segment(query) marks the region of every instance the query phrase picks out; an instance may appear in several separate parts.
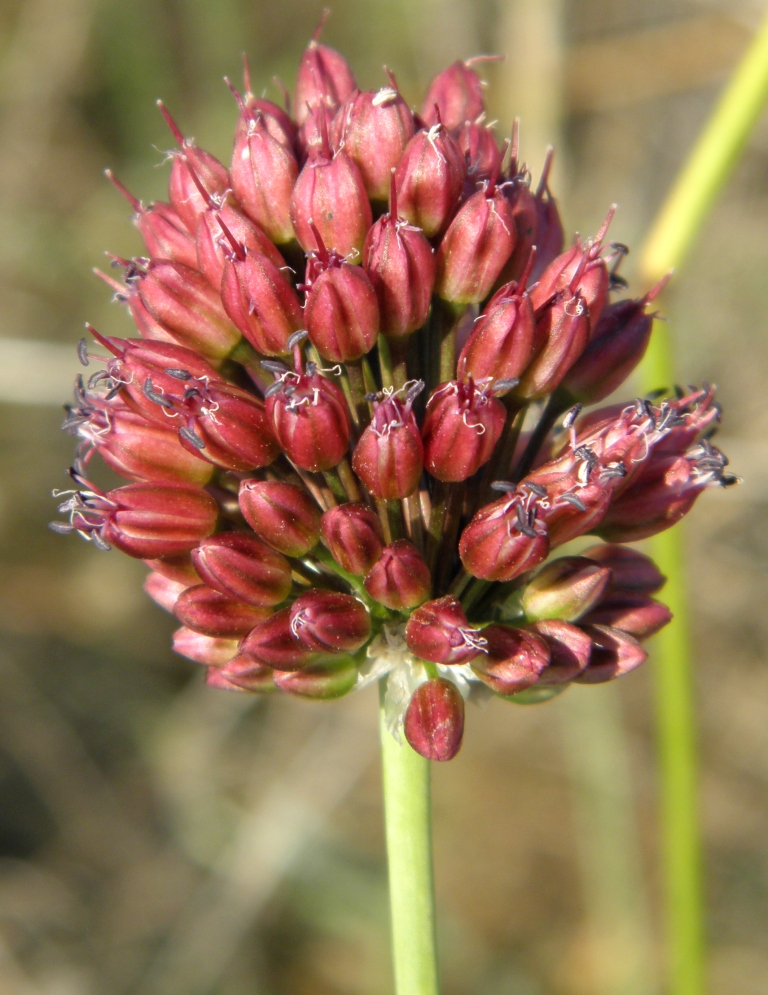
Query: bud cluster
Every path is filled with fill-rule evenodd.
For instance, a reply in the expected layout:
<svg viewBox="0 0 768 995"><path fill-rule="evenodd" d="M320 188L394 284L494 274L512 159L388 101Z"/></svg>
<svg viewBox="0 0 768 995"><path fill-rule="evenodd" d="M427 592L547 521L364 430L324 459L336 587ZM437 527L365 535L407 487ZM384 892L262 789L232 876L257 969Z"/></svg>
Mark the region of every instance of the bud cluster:
<svg viewBox="0 0 768 995"><path fill-rule="evenodd" d="M205 666L211 687L329 699L381 679L390 729L431 760L449 760L461 747L465 698L490 693L520 703L545 700L574 682L601 683L631 671L645 659L644 641L670 620L668 609L653 597L664 581L648 557L624 545L674 525L707 487L732 483L723 454L710 442L720 416L710 387L583 412L611 395L638 363L649 340L658 285L639 299L612 301L625 246L605 241L613 209L595 237L564 248L562 223L548 184L551 152L537 187L518 157L518 126L502 145L486 120L478 60L454 63L433 80L420 110L410 109L390 72L380 90L360 91L343 56L319 41L319 29L300 61L291 113L265 98L237 91L234 147L229 167L185 137L161 104L175 141L167 203L144 205L108 174L132 206L147 256L112 260L123 280L101 274L136 322L138 337L119 340L88 327L96 346L81 342L78 356L87 367L101 354L98 370L78 377L64 427L78 438L70 491L58 494L66 520L52 526L141 559L150 567L144 590L182 623L174 637L175 651ZM87 478L94 453L129 483L103 490ZM605 541L576 556L549 557L558 546L589 533Z"/></svg>

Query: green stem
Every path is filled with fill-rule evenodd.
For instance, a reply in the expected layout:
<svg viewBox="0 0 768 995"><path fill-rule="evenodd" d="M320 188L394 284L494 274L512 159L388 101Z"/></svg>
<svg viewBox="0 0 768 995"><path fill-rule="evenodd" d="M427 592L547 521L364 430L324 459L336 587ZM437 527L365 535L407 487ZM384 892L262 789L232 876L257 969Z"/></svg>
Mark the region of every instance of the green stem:
<svg viewBox="0 0 768 995"><path fill-rule="evenodd" d="M652 539L653 556L668 579L663 595L676 618L656 639L656 699L660 770L665 894L667 920L669 995L702 995L705 986L701 860L698 818L696 733L683 552L679 529L669 530ZM720 100L649 233L641 258L642 277L650 284L682 264L715 199L730 174L768 98L768 20L767 16ZM668 330L657 326L641 369L644 390L670 386L674 382L672 350Z"/></svg>
<svg viewBox="0 0 768 995"><path fill-rule="evenodd" d="M345 367L350 387L352 406L352 413L356 424L361 431L369 424L371 416L371 406L365 398L366 390L362 360L345 362Z"/></svg>
<svg viewBox="0 0 768 995"><path fill-rule="evenodd" d="M399 744L387 730L384 718L384 682L381 682L381 734L385 821L388 862L392 939L396 995L438 995L433 875L432 868L430 799L430 762L414 752L407 743Z"/></svg>

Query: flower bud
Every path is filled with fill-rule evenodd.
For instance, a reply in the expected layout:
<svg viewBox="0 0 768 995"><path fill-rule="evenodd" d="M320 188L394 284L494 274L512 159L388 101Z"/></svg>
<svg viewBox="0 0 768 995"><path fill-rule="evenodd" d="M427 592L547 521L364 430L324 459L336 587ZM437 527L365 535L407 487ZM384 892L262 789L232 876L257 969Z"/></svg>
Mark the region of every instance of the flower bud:
<svg viewBox="0 0 768 995"><path fill-rule="evenodd" d="M361 436L353 454L353 469L367 490L379 499L390 500L402 499L413 493L419 485L424 462L424 449L421 434L412 411L412 405L415 395L411 391L403 401L393 395L373 403L374 410L372 420Z"/></svg>
<svg viewBox="0 0 768 995"><path fill-rule="evenodd" d="M185 626L204 635L228 639L240 637L247 633L259 622L268 616L270 610L243 603L204 584L188 588L176 601L173 608L174 614Z"/></svg>
<svg viewBox="0 0 768 995"><path fill-rule="evenodd" d="M531 276L532 281L536 281L558 255L562 252L564 243L564 231L556 201L549 188L548 180L554 153L551 146L547 152L546 158L534 200L536 212L535 238L536 248L536 257Z"/></svg>
<svg viewBox="0 0 768 995"><path fill-rule="evenodd" d="M524 167L518 167L516 148L517 135L515 127L512 142L513 150L509 171L509 179L501 186L509 204L516 232L515 246L500 275L501 281L519 280L529 264L534 268L540 252L537 242L537 212L536 199L530 189L530 175ZM531 257L535 246L535 258ZM562 243L557 248L558 253L562 247Z"/></svg>
<svg viewBox="0 0 768 995"><path fill-rule="evenodd" d="M666 580L652 559L636 550L625 546L609 543L603 543L587 549L581 555L611 569L612 576L608 592L619 591L650 595L661 588Z"/></svg>
<svg viewBox="0 0 768 995"><path fill-rule="evenodd" d="M469 624L460 601L450 594L438 599L427 602L416 609L409 618L405 631L405 637L409 650L420 659L443 665L464 664L484 651L486 645L481 633Z"/></svg>
<svg viewBox="0 0 768 995"><path fill-rule="evenodd" d="M533 349L535 322L533 309L529 295L519 290L518 285L513 282L505 285L492 297L461 351L457 365L458 375L463 378L471 375L475 380L494 379L518 379L529 363Z"/></svg>
<svg viewBox="0 0 768 995"><path fill-rule="evenodd" d="M369 200L386 201L390 185L390 172L397 164L408 142L414 134L415 126L413 114L393 84L376 91L356 92L350 95L334 119L331 132L333 146L344 150L357 165Z"/></svg>
<svg viewBox="0 0 768 995"><path fill-rule="evenodd" d="M135 213L133 221L143 238L149 257L171 260L193 268L197 268L197 256L194 237L190 233L176 210L169 204L162 202L153 203L145 208L114 175L111 170L106 170L105 175L132 206Z"/></svg>
<svg viewBox="0 0 768 995"><path fill-rule="evenodd" d="M292 631L290 615L290 608L283 608L273 613L269 617L255 625L242 642L240 648L242 653L263 665L284 671L301 669L316 659L316 654L301 644Z"/></svg>
<svg viewBox="0 0 768 995"><path fill-rule="evenodd" d="M671 621L672 614L667 606L643 594L619 591L609 594L590 611L583 619L585 624L597 624L607 626L629 634L641 641L653 635Z"/></svg>
<svg viewBox="0 0 768 995"><path fill-rule="evenodd" d="M323 244L343 257L359 256L362 251L366 235L372 223L371 208L359 169L352 159L342 149L333 154L326 139L318 150L314 150L303 167L294 186L291 201L290 213L297 239L305 252L322 250L315 233L318 232Z"/></svg>
<svg viewBox="0 0 768 995"><path fill-rule="evenodd" d="M538 399L552 392L561 382L583 351L589 339L590 329L590 315L585 300L577 295L571 296L566 292L562 297L558 297L546 306L537 321L534 341L542 343L535 357L523 374L515 395L527 401Z"/></svg>
<svg viewBox="0 0 768 995"><path fill-rule="evenodd" d="M232 187L245 213L262 228L271 241L280 246L293 240L294 232L290 214L291 194L298 175L298 164L293 151L271 133L265 116L260 114L249 121L247 129L236 137L231 165Z"/></svg>
<svg viewBox="0 0 768 995"><path fill-rule="evenodd" d="M550 652L546 641L539 635L532 631L501 625L492 625L482 629L482 636L486 640L485 653L472 661L471 665L475 675L500 696L510 696L535 684L550 661Z"/></svg>
<svg viewBox="0 0 768 995"><path fill-rule="evenodd" d="M413 694L405 714L403 731L410 746L419 754L429 760L444 761L452 759L459 751L463 737L464 723L464 701L456 686L450 681L440 678L433 678L420 685Z"/></svg>
<svg viewBox="0 0 768 995"><path fill-rule="evenodd" d="M301 488L292 484L276 481L243 480L240 485L239 500L240 510L248 523L261 538L272 547L287 556L303 557L316 545L320 535L321 513L313 499Z"/></svg>
<svg viewBox="0 0 768 995"><path fill-rule="evenodd" d="M139 294L143 303L154 318L170 330L178 342L213 360L222 360L240 340L240 333L227 316L218 293L199 272L181 264L161 260L149 264L145 275L139 283Z"/></svg>
<svg viewBox="0 0 768 995"><path fill-rule="evenodd" d="M168 612L173 612L173 607L180 594L191 585L180 581L172 580L154 571L147 575L143 584L144 592L161 607Z"/></svg>
<svg viewBox="0 0 768 995"><path fill-rule="evenodd" d="M189 552L176 556L144 560L145 564L154 572L168 579L182 584L187 587L200 583L200 579L194 568Z"/></svg>
<svg viewBox="0 0 768 995"><path fill-rule="evenodd" d="M544 619L531 624L530 629L545 640L550 653L550 661L538 678L537 685L541 687L555 686L570 682L586 669L590 661L592 649L592 639L578 627L557 619Z"/></svg>
<svg viewBox="0 0 768 995"><path fill-rule="evenodd" d="M181 627L173 633L173 648L176 653L203 665L215 667L220 667L236 656L238 648L238 641L234 639L217 638L203 635L185 627Z"/></svg>
<svg viewBox="0 0 768 995"><path fill-rule="evenodd" d="M546 526L541 519L537 503L519 495L512 495L500 499L480 509L462 532L459 543L459 553L465 569L474 576L489 581L509 581L542 562L550 552Z"/></svg>
<svg viewBox="0 0 768 995"><path fill-rule="evenodd" d="M579 683L590 684L603 683L624 675L640 666L647 658L648 654L631 635L603 625L585 625L583 630L592 639L592 649L589 666L575 679Z"/></svg>
<svg viewBox="0 0 768 995"><path fill-rule="evenodd" d="M516 235L514 221L508 200L492 181L485 184L483 189L472 195L460 209L452 221L437 251L435 294L454 304L468 304L480 302L487 296L514 248Z"/></svg>
<svg viewBox="0 0 768 995"><path fill-rule="evenodd" d="M302 646L313 651L325 653L344 652L354 652L364 645L371 633L371 622L369 613L363 604L351 595L317 589L312 589L296 599L290 610L291 630Z"/></svg>
<svg viewBox="0 0 768 995"><path fill-rule="evenodd" d="M332 362L349 362L359 359L372 349L378 336L379 326L379 314L376 293L367 275L360 267L351 265L334 256L325 271L315 278L307 293L304 311L304 319L310 340L323 358Z"/></svg>
<svg viewBox="0 0 768 995"><path fill-rule="evenodd" d="M290 374L282 381L275 382L280 385L273 394L269 388L266 406L277 438L286 455L301 469L314 472L327 470L338 465L347 453L350 435L350 425L346 402L342 391L333 383L316 372L297 374Z"/></svg>
<svg viewBox="0 0 768 995"><path fill-rule="evenodd" d="M363 254L363 264L378 298L381 333L387 337L401 338L411 334L427 321L435 277L435 260L432 248L420 229L399 218L397 212L397 195L393 178L390 198L391 206L390 213L382 216L370 229L366 238Z"/></svg>
<svg viewBox="0 0 768 995"><path fill-rule="evenodd" d="M428 567L418 550L408 540L398 540L384 548L381 556L371 569L364 582L366 589L372 598L391 610L404 611L415 608L429 597L431 586L431 575Z"/></svg>
<svg viewBox="0 0 768 995"><path fill-rule="evenodd" d="M353 690L357 682L358 672L353 659L347 655L336 657L326 657L310 663L301 669L287 672L275 670L274 679L276 686L281 690L300 697L318 700L332 700L343 696Z"/></svg>
<svg viewBox="0 0 768 995"><path fill-rule="evenodd" d="M302 124L311 111L320 106L334 113L356 88L354 77L346 59L337 51L319 42L318 36L323 24L322 21L313 38L303 53L298 71L294 93L295 112L298 123Z"/></svg>
<svg viewBox="0 0 768 995"><path fill-rule="evenodd" d="M435 389L428 402L422 429L426 470L439 480L453 482L467 479L489 460L506 422L506 409L502 403L488 393L487 386L479 389L470 375L467 381L452 381Z"/></svg>
<svg viewBox="0 0 768 995"><path fill-rule="evenodd" d="M214 689L242 693L245 689L234 684L226 679L220 668L214 667L209 667L206 669L205 682L206 686Z"/></svg>
<svg viewBox="0 0 768 995"><path fill-rule="evenodd" d="M417 132L407 145L396 168L395 181L397 192L399 215L412 224L422 229L425 236L431 238L445 231L454 215L463 187L466 174L466 164L460 148L442 124L435 124L430 129Z"/></svg>
<svg viewBox="0 0 768 995"><path fill-rule="evenodd" d="M359 576L366 576L380 556L385 545L379 519L366 505L358 503L345 503L329 510L322 515L321 526L323 540L338 564L349 573Z"/></svg>
<svg viewBox="0 0 768 995"><path fill-rule="evenodd" d="M212 286L220 290L226 261L232 254L231 244L220 222L225 224L228 233L251 254L263 254L279 269L285 265L285 261L277 248L257 224L240 211L225 204L218 208L214 207L200 215L196 235L197 266Z"/></svg>
<svg viewBox="0 0 768 995"><path fill-rule="evenodd" d="M501 167L503 155L497 144L495 136L491 128L484 125L481 118L473 121L468 120L463 124L456 137L457 142L464 155L467 167L466 183L465 188L468 195L474 194L479 184L488 181L495 181Z"/></svg>
<svg viewBox="0 0 768 995"><path fill-rule="evenodd" d="M292 587L291 566L284 556L254 536L243 533L229 532L212 536L202 541L192 553L192 560L198 574L206 584L223 594L257 607L273 607L286 599Z"/></svg>
<svg viewBox="0 0 768 995"><path fill-rule="evenodd" d="M471 67L471 60L467 62L457 61L435 76L431 83L423 104L421 116L425 123L430 127L440 122L450 131L460 128L466 121L473 121L484 113L484 103L482 94L483 84L479 76Z"/></svg>
<svg viewBox="0 0 768 995"><path fill-rule="evenodd" d="M227 690L241 690L256 693L269 693L277 690L273 669L257 662L241 653L231 659L219 669L209 671L209 676L212 672L219 679L215 682L206 679L206 684L221 687Z"/></svg>
<svg viewBox="0 0 768 995"><path fill-rule="evenodd" d="M525 588L522 595L521 604L527 619L532 622L544 619L559 619L565 621L575 621L585 614L599 602L611 578L611 570L607 567L603 567L582 557L561 557L545 566Z"/></svg>
<svg viewBox="0 0 768 995"><path fill-rule="evenodd" d="M286 277L268 257L260 253L248 253L239 246L232 256L225 264L222 279L221 291L223 306L232 321L259 353L269 356L283 355L288 352L287 342L292 334L302 328L303 314L298 298Z"/></svg>

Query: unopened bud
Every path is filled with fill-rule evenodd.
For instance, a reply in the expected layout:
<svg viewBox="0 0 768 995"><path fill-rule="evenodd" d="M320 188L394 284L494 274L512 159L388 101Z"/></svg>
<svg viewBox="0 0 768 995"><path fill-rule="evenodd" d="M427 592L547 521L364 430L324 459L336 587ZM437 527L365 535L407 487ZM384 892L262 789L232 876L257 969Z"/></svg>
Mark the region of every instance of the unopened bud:
<svg viewBox="0 0 768 995"><path fill-rule="evenodd" d="M464 701L456 686L450 681L440 678L433 678L420 685L413 694L405 714L403 731L410 746L419 754L429 760L444 761L452 759L459 751L463 737L464 723Z"/></svg>
<svg viewBox="0 0 768 995"><path fill-rule="evenodd" d="M315 278L307 293L304 311L306 328L310 339L323 359L333 362L350 362L361 358L373 348L379 332L379 313L376 293L366 273L359 267L334 258L332 264Z"/></svg>
<svg viewBox="0 0 768 995"><path fill-rule="evenodd" d="M559 619L565 621L575 621L585 614L599 602L611 578L611 570L581 557L560 557L544 567L526 587L522 595L521 604L528 620L532 622L544 619Z"/></svg>
<svg viewBox="0 0 768 995"><path fill-rule="evenodd" d="M460 148L442 125L435 124L429 131L423 130L416 133L406 147L396 168L395 181L397 192L397 208L400 216L412 224L422 229L427 239L440 234L447 228L456 210L463 187L466 174L466 164Z"/></svg>
<svg viewBox="0 0 768 995"><path fill-rule="evenodd" d="M467 166L466 188L468 195L474 194L481 182L496 181L501 165L503 157L491 128L484 125L481 120L467 120L457 134L457 142L464 155Z"/></svg>
<svg viewBox="0 0 768 995"><path fill-rule="evenodd" d="M217 638L203 635L186 627L181 627L173 633L173 649L178 654L206 666L220 667L236 656L238 649L238 639L231 639Z"/></svg>
<svg viewBox="0 0 768 995"><path fill-rule="evenodd" d="M329 510L323 514L321 525L323 539L337 563L346 571L357 576L366 576L380 556L384 547L384 541L381 526L378 518L366 505L358 503L345 503Z"/></svg>
<svg viewBox="0 0 768 995"><path fill-rule="evenodd" d="M474 576L488 581L509 581L542 562L549 554L549 542L546 528L535 506L531 504L527 507L524 499L514 496L502 498L480 509L462 532L459 543L459 553L465 569Z"/></svg>
<svg viewBox="0 0 768 995"><path fill-rule="evenodd" d="M173 607L180 594L191 585L180 581L170 579L154 571L147 575L143 584L144 592L161 607L168 612L173 612Z"/></svg>
<svg viewBox="0 0 768 995"><path fill-rule="evenodd" d="M439 480L453 482L467 479L489 460L506 422L506 410L503 404L488 392L487 387L479 388L470 375L467 381L452 381L435 389L428 402L422 430L425 456L425 466L428 472Z"/></svg>
<svg viewBox="0 0 768 995"><path fill-rule="evenodd" d="M278 269L285 265L285 261L277 248L257 224L240 211L225 204L220 208L212 208L200 215L198 223L196 238L197 266L212 286L220 290L226 261L232 256L232 248L229 238L230 234L249 253L266 255ZM222 228L221 222L225 223L227 231Z"/></svg>
<svg viewBox="0 0 768 995"><path fill-rule="evenodd" d="M609 543L602 543L586 550L581 555L609 568L612 575L609 591L623 591L649 595L659 590L664 584L666 579L651 558L630 547Z"/></svg>
<svg viewBox="0 0 768 995"><path fill-rule="evenodd" d="M431 83L423 104L421 117L429 127L440 122L450 131L460 128L466 121L473 121L485 112L482 93L483 83L469 63L457 61L435 76Z"/></svg>
<svg viewBox="0 0 768 995"><path fill-rule="evenodd" d="M332 700L343 696L353 690L357 682L358 672L354 660L346 655L331 657L326 656L319 660L315 660L299 670L284 672L276 669L274 673L275 684L281 690L299 697L317 700Z"/></svg>
<svg viewBox="0 0 768 995"><path fill-rule="evenodd" d="M290 214L291 194L298 175L298 163L292 150L272 134L263 114L250 121L247 129L236 137L231 166L232 187L246 214L257 223L271 240L279 246L294 240L294 232Z"/></svg>
<svg viewBox="0 0 768 995"><path fill-rule="evenodd" d="M350 435L349 415L344 395L338 387L318 373L291 375L282 382L279 389L267 397L266 407L279 443L289 458L301 469L316 472L330 469L338 465L347 453Z"/></svg>
<svg viewBox="0 0 768 995"><path fill-rule="evenodd" d="M187 627L204 635L220 638L235 638L243 636L268 615L270 610L245 603L202 584L185 590L175 602L173 610L177 618Z"/></svg>
<svg viewBox="0 0 768 995"><path fill-rule="evenodd" d="M291 627L290 608L284 608L275 612L254 627L243 640L240 647L242 653L262 664L280 670L297 670L308 665L317 655L301 644L294 634Z"/></svg>
<svg viewBox="0 0 768 995"><path fill-rule="evenodd" d="M460 377L472 376L476 381L488 378L495 380L518 379L528 365L532 355L535 325L534 313L529 295L522 293L514 282L505 285L493 296L474 327L470 336L460 353L457 369Z"/></svg>
<svg viewBox="0 0 768 995"><path fill-rule="evenodd" d="M237 532L228 532L206 538L192 553L192 560L199 575L204 582L221 593L258 607L273 607L286 599L292 587L291 566L284 556L254 536Z"/></svg>
<svg viewBox="0 0 768 995"><path fill-rule="evenodd" d="M583 618L584 624L597 624L607 626L629 634L640 641L652 636L671 621L672 614L667 606L643 594L618 591L608 595Z"/></svg>
<svg viewBox="0 0 768 995"><path fill-rule="evenodd" d="M431 586L431 576L428 566L417 549L408 540L399 540L385 547L379 559L374 565L364 581L366 589L373 599L393 610L404 611L415 608L429 597Z"/></svg>
<svg viewBox="0 0 768 995"><path fill-rule="evenodd" d="M405 631L406 642L410 651L420 659L443 665L461 664L469 661L484 651L485 643L482 634L469 624L460 601L450 594L441 598L427 602L416 609L409 618Z"/></svg>
<svg viewBox="0 0 768 995"><path fill-rule="evenodd" d="M535 684L550 661L550 652L546 641L533 631L502 625L492 625L482 629L482 636L486 640L485 653L472 661L471 666L476 675L495 692L503 697L513 695Z"/></svg>
<svg viewBox="0 0 768 995"><path fill-rule="evenodd" d="M583 351L589 339L590 329L590 314L585 300L578 295L572 296L567 291L545 307L536 324L535 342L543 342L533 360L524 372L516 392L517 396L528 401L538 399L552 392L561 382Z"/></svg>
<svg viewBox="0 0 768 995"><path fill-rule="evenodd" d="M334 113L356 88L355 79L345 58L337 51L319 42L317 37L322 27L322 21L320 26L304 52L299 65L294 93L295 112L298 123L302 124L312 109L323 107Z"/></svg>
<svg viewBox="0 0 768 995"><path fill-rule="evenodd" d="M241 483L238 497L240 509L247 522L263 540L276 550L288 556L299 557L306 555L315 545L319 539L321 514L314 500L300 487L284 482L272 481L245 480Z"/></svg>
<svg viewBox="0 0 768 995"><path fill-rule="evenodd" d="M191 140L183 140L182 153L173 156L169 188L169 195L172 205L192 235L196 232L198 218L209 206L207 198L200 192L199 183L210 196L222 197L231 187L230 176L225 166L211 154L194 146Z"/></svg>
<svg viewBox="0 0 768 995"><path fill-rule="evenodd" d="M592 649L589 666L576 678L577 683L593 684L607 682L630 672L642 664L647 658L648 654L631 635L603 625L588 625L583 627L585 632L592 639Z"/></svg>
<svg viewBox="0 0 768 995"><path fill-rule="evenodd" d="M244 654L238 654L218 669L211 668L206 683L210 686L219 687L226 690L240 690L255 693L269 693L277 690L272 668L258 663Z"/></svg>
<svg viewBox="0 0 768 995"><path fill-rule="evenodd" d="M344 652L353 652L363 646L370 636L371 630L370 616L364 605L351 595L317 589L312 589L296 599L290 610L290 622L292 631L302 646L314 651L323 653Z"/></svg>
<svg viewBox="0 0 768 995"><path fill-rule="evenodd" d="M550 661L540 675L536 685L546 687L560 685L572 681L585 670L590 661L592 649L592 640L582 629L567 622L555 619L544 619L530 625L531 630L544 639L550 652Z"/></svg>
<svg viewBox="0 0 768 995"><path fill-rule="evenodd" d="M364 431L354 451L352 464L355 472L369 492L379 499L390 500L402 499L413 493L419 485L424 462L424 448L421 435L411 408L413 398L403 401L393 395L381 401L375 401L372 421Z"/></svg>

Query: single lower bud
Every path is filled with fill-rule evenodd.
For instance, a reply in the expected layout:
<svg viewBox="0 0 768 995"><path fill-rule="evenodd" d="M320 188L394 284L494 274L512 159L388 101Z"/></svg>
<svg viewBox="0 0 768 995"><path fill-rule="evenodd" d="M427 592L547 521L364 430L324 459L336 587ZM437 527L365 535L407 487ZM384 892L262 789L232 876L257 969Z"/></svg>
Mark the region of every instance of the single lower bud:
<svg viewBox="0 0 768 995"><path fill-rule="evenodd" d="M513 695L534 685L550 661L550 651L543 637L532 631L501 625L491 625L481 631L486 642L485 653L472 661L471 666L476 675L497 694L504 696Z"/></svg>
<svg viewBox="0 0 768 995"><path fill-rule="evenodd" d="M173 632L173 648L176 653L189 659L206 666L220 667L236 656L238 649L238 639L218 638L204 635L184 626Z"/></svg>
<svg viewBox="0 0 768 995"><path fill-rule="evenodd" d="M279 689L295 696L315 700L331 700L341 697L353 690L357 683L358 671L353 659L345 655L334 657L324 657L311 663L299 670L287 671L274 670L274 682Z"/></svg>
<svg viewBox="0 0 768 995"><path fill-rule="evenodd" d="M232 187L246 214L257 223L274 243L281 245L293 241L294 231L290 216L291 195L298 173L298 163L292 150L282 138L271 135L267 117L257 114L236 137L231 165Z"/></svg>
<svg viewBox="0 0 768 995"><path fill-rule="evenodd" d="M290 615L290 608L284 608L275 612L252 628L240 645L241 652L263 665L284 671L300 669L313 661L317 655L301 644L292 631Z"/></svg>
<svg viewBox="0 0 768 995"><path fill-rule="evenodd" d="M422 118L429 127L441 120L446 128L452 131L459 128L467 121L473 121L484 113L483 89L484 84L470 64L458 60L435 76L431 82L422 107Z"/></svg>
<svg viewBox="0 0 768 995"><path fill-rule="evenodd" d="M192 553L192 560L199 575L204 582L221 593L258 607L273 607L286 599L291 590L292 580L290 564L283 555L252 535L238 532L228 532L206 538Z"/></svg>
<svg viewBox="0 0 768 995"><path fill-rule="evenodd" d="M278 389L267 397L266 405L277 439L288 457L301 469L314 472L328 470L338 465L347 453L350 435L349 416L345 398L340 388L318 373L293 375L281 383Z"/></svg>
<svg viewBox="0 0 768 995"><path fill-rule="evenodd" d="M671 621L672 614L666 605L640 593L618 591L609 595L592 609L583 619L584 624L596 624L608 626L629 634L640 641L649 638Z"/></svg>
<svg viewBox="0 0 768 995"><path fill-rule="evenodd" d="M427 238L440 234L447 228L457 208L466 176L466 164L461 150L443 125L436 123L430 129L417 132L407 145L396 167L395 180L399 216L421 229Z"/></svg>
<svg viewBox="0 0 768 995"><path fill-rule="evenodd" d="M274 680L274 671L269 667L258 663L244 654L238 654L219 669L208 671L217 675L219 681L206 680L206 684L229 690L236 689L256 693L267 693L276 691L277 687Z"/></svg>
<svg viewBox="0 0 768 995"><path fill-rule="evenodd" d="M566 291L544 307L537 319L534 346L541 344L533 360L523 373L516 394L520 399L527 401L539 399L552 392L562 381L586 347L590 333L590 314L585 299Z"/></svg>
<svg viewBox="0 0 768 995"><path fill-rule="evenodd" d="M244 253L241 258L235 255L225 263L221 286L221 298L225 309L231 320L255 349L264 356L278 356L288 353L287 342L291 335L302 327L303 315L299 299L284 274L268 257L260 253Z"/></svg>
<svg viewBox="0 0 768 995"><path fill-rule="evenodd" d="M481 120L471 120L467 119L456 135L457 142L464 155L467 166L466 192L468 196L475 193L481 183L493 180L498 176L503 157L492 128L483 124Z"/></svg>
<svg viewBox="0 0 768 995"><path fill-rule="evenodd" d="M318 107L325 107L335 112L340 106L356 89L356 83L350 67L345 58L336 50L319 42L318 37L324 23L323 17L312 39L304 51L298 69L294 94L297 123L302 124L312 110Z"/></svg>
<svg viewBox="0 0 768 995"><path fill-rule="evenodd" d="M452 381L435 389L428 402L422 430L424 445L425 467L430 474L440 480L450 482L466 480L489 460L504 427L507 414L504 405L484 388L479 389L470 375L467 381Z"/></svg>
<svg viewBox="0 0 768 995"><path fill-rule="evenodd" d="M545 560L549 552L549 541L546 528L534 509L528 509L518 500L511 500L505 497L480 509L462 532L459 544L459 553L465 569L474 576L489 581L509 581Z"/></svg>
<svg viewBox="0 0 768 995"><path fill-rule="evenodd" d="M592 609L601 599L611 579L610 569L583 558L574 556L559 558L546 565L524 589L521 599L521 605L528 620L534 622L543 619L559 619L565 621L575 621Z"/></svg>
<svg viewBox="0 0 768 995"><path fill-rule="evenodd" d="M590 660L592 648L592 639L578 627L567 622L555 619L545 619L531 624L530 629L545 640L550 653L550 661L541 673L537 681L537 686L554 686L570 682L586 669Z"/></svg>
<svg viewBox="0 0 768 995"><path fill-rule="evenodd" d="M270 610L247 604L204 584L189 588L181 594L174 604L173 612L182 624L195 631L208 636L231 639L243 636L268 615Z"/></svg>
<svg viewBox="0 0 768 995"><path fill-rule="evenodd" d="M218 690L223 690L233 692L242 693L245 689L237 686L226 679L220 668L212 667L208 667L206 671L205 682L206 686Z"/></svg>
<svg viewBox="0 0 768 995"><path fill-rule="evenodd" d="M391 397L375 402L372 420L361 436L353 454L353 469L368 491L380 500L395 500L405 498L414 492L419 484L424 463L424 447L421 434L412 411L412 398L403 401L396 397Z"/></svg>
<svg viewBox="0 0 768 995"><path fill-rule="evenodd" d="M355 652L368 640L371 630L370 616L362 603L350 595L313 589L296 599L290 610L290 620L291 630L303 647L318 652Z"/></svg>
<svg viewBox="0 0 768 995"><path fill-rule="evenodd" d="M618 590L649 595L659 590L664 584L666 579L651 558L632 548L612 543L603 543L588 549L581 555L611 569L612 575L609 592Z"/></svg>
<svg viewBox="0 0 768 995"><path fill-rule="evenodd" d="M145 579L143 586L144 591L161 607L171 613L179 595L191 585L182 581L172 580L159 573L152 571Z"/></svg>
<svg viewBox="0 0 768 995"><path fill-rule="evenodd" d="M469 624L460 601L451 595L427 602L416 609L409 618L405 631L406 642L410 651L422 660L444 665L449 665L466 663L484 651L486 643L481 633Z"/></svg>
<svg viewBox="0 0 768 995"><path fill-rule="evenodd" d="M404 718L404 734L411 747L428 760L445 761L452 759L460 749L464 727L464 700L454 684L442 678L433 678L418 687L411 699Z"/></svg>
<svg viewBox="0 0 768 995"><path fill-rule="evenodd" d="M521 293L514 282L502 287L491 299L480 318L473 327L472 333L460 353L457 368L459 377L464 378L470 375L476 380L491 378L495 380L518 379L529 364L533 349L535 325L533 308L529 296Z"/></svg>
<svg viewBox="0 0 768 995"><path fill-rule="evenodd" d="M391 610L404 611L415 608L429 597L431 586L431 576L428 566L417 549L408 540L398 540L385 548L364 581L366 589L372 598Z"/></svg>
<svg viewBox="0 0 768 995"><path fill-rule="evenodd" d="M331 266L319 275L307 292L304 314L305 325L312 343L324 359L333 362L350 362L361 358L373 348L379 332L379 312L376 294L368 276L360 267L342 261L339 265Z"/></svg>
<svg viewBox="0 0 768 995"><path fill-rule="evenodd" d="M648 654L631 635L603 625L585 625L584 631L592 640L592 649L589 666L576 678L578 683L594 684L607 682L630 672L642 664L647 658Z"/></svg>
<svg viewBox="0 0 768 995"><path fill-rule="evenodd" d="M196 238L197 266L212 286L220 291L225 264L231 252L231 248L228 237L223 228L221 222L225 224L228 233L250 253L260 253L268 257L278 269L285 265L285 261L276 247L257 224L237 209L225 204L219 208L213 207L199 217Z"/></svg>
<svg viewBox="0 0 768 995"><path fill-rule="evenodd" d="M298 557L306 555L316 544L320 535L321 513L314 500L298 486L283 482L271 481L246 480L241 483L238 497L240 509L247 522L261 538L272 547L287 556Z"/></svg>
<svg viewBox="0 0 768 995"><path fill-rule="evenodd" d="M329 510L322 515L321 526L322 538L337 563L347 572L357 576L366 576L380 556L384 547L384 540L379 519L366 505L359 503L345 503Z"/></svg>

